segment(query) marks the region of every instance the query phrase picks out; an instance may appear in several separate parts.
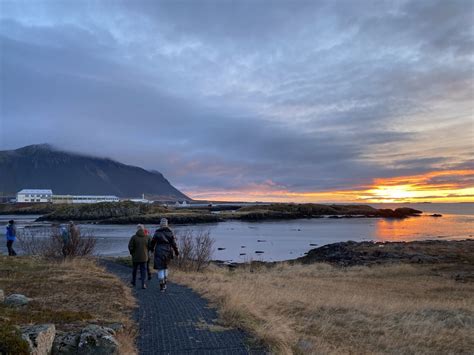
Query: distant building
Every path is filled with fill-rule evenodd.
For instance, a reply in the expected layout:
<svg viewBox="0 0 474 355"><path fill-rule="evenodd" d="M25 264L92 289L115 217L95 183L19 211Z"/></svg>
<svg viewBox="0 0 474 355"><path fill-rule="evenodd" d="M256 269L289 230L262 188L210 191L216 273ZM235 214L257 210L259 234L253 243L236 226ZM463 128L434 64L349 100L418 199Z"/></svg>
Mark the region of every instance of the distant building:
<svg viewBox="0 0 474 355"><path fill-rule="evenodd" d="M129 201L137 203L143 203L147 204L152 203L154 202L147 199L127 199L127 201Z"/></svg>
<svg viewBox="0 0 474 355"><path fill-rule="evenodd" d="M44 203L51 202L53 194L51 189L23 189L17 193L16 198L17 203Z"/></svg>
<svg viewBox="0 0 474 355"><path fill-rule="evenodd" d="M178 200L175 204L175 207L182 208L189 207L188 203L185 201L184 200L181 204Z"/></svg>
<svg viewBox="0 0 474 355"><path fill-rule="evenodd" d="M145 194L142 194L142 198L134 198L130 199L126 199L124 200L129 201L137 203L143 203L147 204L152 203L154 202L145 198Z"/></svg>
<svg viewBox="0 0 474 355"><path fill-rule="evenodd" d="M118 202L121 200L117 196L111 195L56 195L52 195L52 202L56 204L88 204L104 202Z"/></svg>
<svg viewBox="0 0 474 355"><path fill-rule="evenodd" d="M51 189L23 189L17 193L16 198L16 202L21 203L42 203L69 204L89 203L110 202L119 202L120 200L117 196L109 195L54 195Z"/></svg>

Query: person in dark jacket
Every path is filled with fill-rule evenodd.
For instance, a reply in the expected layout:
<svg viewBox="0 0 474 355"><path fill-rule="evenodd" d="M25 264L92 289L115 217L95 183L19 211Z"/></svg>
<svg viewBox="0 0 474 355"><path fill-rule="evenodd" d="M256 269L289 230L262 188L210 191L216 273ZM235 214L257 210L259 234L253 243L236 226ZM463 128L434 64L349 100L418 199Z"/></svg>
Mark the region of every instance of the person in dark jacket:
<svg viewBox="0 0 474 355"><path fill-rule="evenodd" d="M154 269L158 270L157 274L160 284L160 289L163 293L165 291L168 274L168 263L173 258L173 254L178 257L179 253L174 234L168 225L168 221L166 218L162 218L160 222L160 228L155 231L151 244L151 250L154 251Z"/></svg>
<svg viewBox="0 0 474 355"><path fill-rule="evenodd" d="M71 248L73 244L77 242L78 238L79 238L80 232L78 228L74 223L73 221L69 221L69 224L66 226L62 225L60 229L61 234L62 248L62 252L64 257L66 257L72 253L72 252Z"/></svg>
<svg viewBox="0 0 474 355"><path fill-rule="evenodd" d="M16 229L14 220L10 220L6 228L6 235L8 254L10 256L16 256L17 254L13 248L13 244L16 240Z"/></svg>
<svg viewBox="0 0 474 355"><path fill-rule="evenodd" d="M136 279L137 269L140 268L140 273L142 285L142 289L146 289L145 279L146 281L146 265L148 261L149 256L150 244L150 237L145 235L143 225L138 225L136 234L130 238L129 245L128 244L129 251L132 257L133 266L132 279L132 285L135 286L136 284Z"/></svg>

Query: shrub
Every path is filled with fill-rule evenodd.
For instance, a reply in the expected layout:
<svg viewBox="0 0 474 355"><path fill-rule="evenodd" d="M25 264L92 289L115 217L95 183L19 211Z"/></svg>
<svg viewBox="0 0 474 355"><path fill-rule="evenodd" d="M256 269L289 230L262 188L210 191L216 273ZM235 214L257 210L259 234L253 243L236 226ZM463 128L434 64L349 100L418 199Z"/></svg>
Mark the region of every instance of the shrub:
<svg viewBox="0 0 474 355"><path fill-rule="evenodd" d="M177 243L180 254L174 261L174 265L180 269L186 271L201 271L209 265L214 251L214 241L211 237L209 231L204 231L196 232L189 230L177 236Z"/></svg>
<svg viewBox="0 0 474 355"><path fill-rule="evenodd" d="M71 257L83 257L93 255L96 247L96 239L91 235L85 234L78 229L76 233L70 233L70 235L67 243L64 242L59 228L51 228L47 229L25 229L18 233L18 239L22 250L29 255L35 255L52 258Z"/></svg>
<svg viewBox="0 0 474 355"><path fill-rule="evenodd" d="M0 324L0 354L5 354L28 355L30 352L28 343L22 338L19 330L14 326L10 324Z"/></svg>

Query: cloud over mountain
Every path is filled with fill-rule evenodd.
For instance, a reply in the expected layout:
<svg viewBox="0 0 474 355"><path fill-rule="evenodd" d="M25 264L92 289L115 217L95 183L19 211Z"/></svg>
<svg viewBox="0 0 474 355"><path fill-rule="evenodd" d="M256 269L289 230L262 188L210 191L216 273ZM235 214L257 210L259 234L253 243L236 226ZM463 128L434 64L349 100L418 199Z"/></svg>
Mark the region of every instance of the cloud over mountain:
<svg viewBox="0 0 474 355"><path fill-rule="evenodd" d="M70 150L104 154L132 164L158 169L187 191L226 190L246 190L264 185L269 189L304 192L352 189L370 185L374 179L421 174L467 164L473 152L472 87L474 4L470 1L245 1L225 1L173 2L169 1L63 2L3 2L0 16L1 70L2 95L0 144L5 149L46 141Z"/></svg>

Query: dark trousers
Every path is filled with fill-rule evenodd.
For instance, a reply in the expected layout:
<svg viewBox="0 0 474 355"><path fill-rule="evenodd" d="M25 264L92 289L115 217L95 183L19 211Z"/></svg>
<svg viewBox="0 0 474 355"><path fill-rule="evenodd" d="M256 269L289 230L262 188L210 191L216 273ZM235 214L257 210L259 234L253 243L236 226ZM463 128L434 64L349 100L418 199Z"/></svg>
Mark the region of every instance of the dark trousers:
<svg viewBox="0 0 474 355"><path fill-rule="evenodd" d="M13 245L14 241L9 240L8 242L7 240L7 244L8 254L10 256L16 256L17 254L13 248Z"/></svg>
<svg viewBox="0 0 474 355"><path fill-rule="evenodd" d="M132 283L135 284L136 282L137 269L140 268L140 273L142 285L144 287L147 274L146 276L146 262L133 262L133 268L132 279Z"/></svg>

